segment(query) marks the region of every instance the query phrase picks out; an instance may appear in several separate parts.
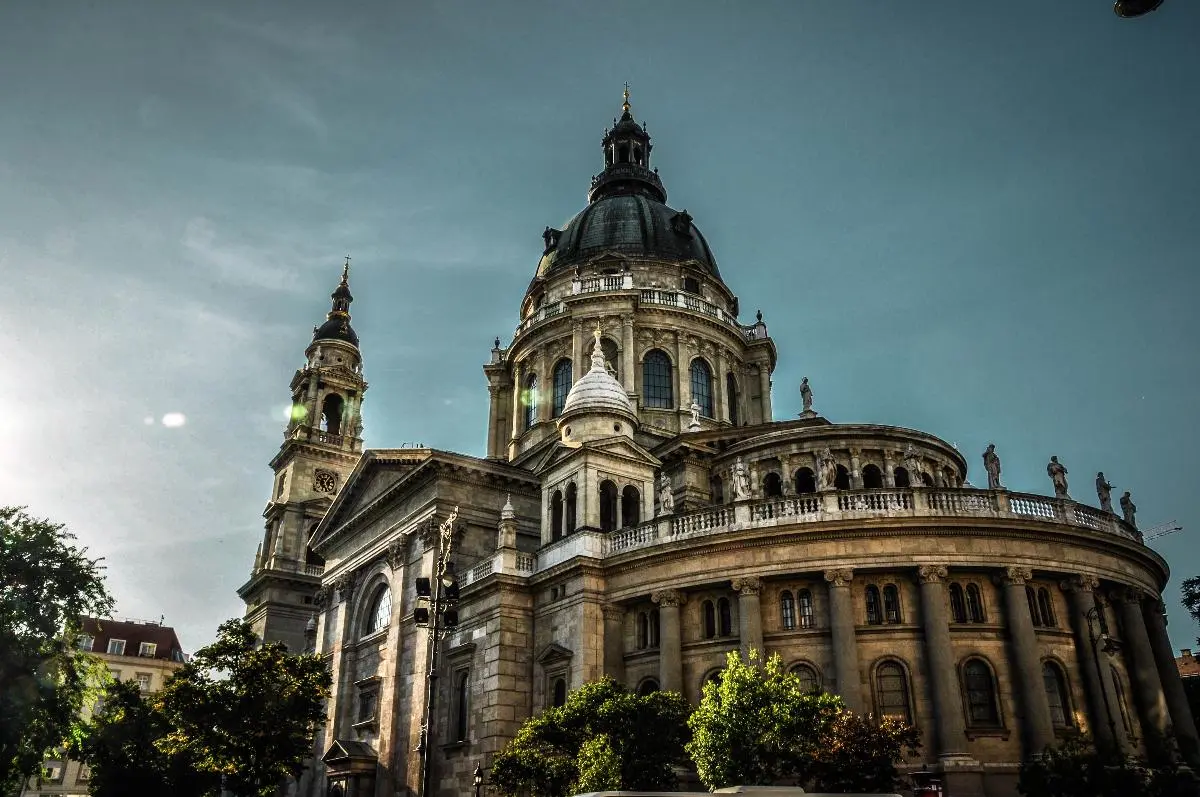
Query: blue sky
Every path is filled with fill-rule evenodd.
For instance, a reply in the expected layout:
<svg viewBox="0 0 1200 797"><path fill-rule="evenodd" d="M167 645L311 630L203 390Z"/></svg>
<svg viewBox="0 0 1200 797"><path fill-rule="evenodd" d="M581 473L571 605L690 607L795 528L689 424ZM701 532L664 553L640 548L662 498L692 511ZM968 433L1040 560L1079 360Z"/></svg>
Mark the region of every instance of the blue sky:
<svg viewBox="0 0 1200 797"><path fill-rule="evenodd" d="M1091 504L1096 470L1133 495L1144 527L1175 519L1188 530L1154 542L1175 571L1167 591L1174 644L1191 645L1198 632L1178 604L1178 580L1199 572L1195 403L1197 386L1200 114L1193 97L1200 70L1200 3L1172 0L1144 20L1119 21L1107 0L888 3L554 2L115 3L5 4L0 17L0 270L6 290L0 330L6 377L0 384L0 500L67 523L107 564L122 615L167 618L193 650L242 607L234 592L248 575L272 479L267 464L281 440L288 383L348 253L353 255L354 316L366 359L365 438L376 448L412 441L482 455L488 411L482 365L495 335L508 340L547 225L559 226L583 205L589 177L602 167L599 142L628 80L673 206L688 209L707 238L748 319L760 307L782 354L773 387L778 418L798 412L800 376L811 377L817 408L834 421L869 421L923 428L959 445L981 483L980 451L995 441L1011 489L1049 492L1044 463L1054 453L1069 467L1073 495ZM170 411L186 415L183 427L160 423Z"/></svg>

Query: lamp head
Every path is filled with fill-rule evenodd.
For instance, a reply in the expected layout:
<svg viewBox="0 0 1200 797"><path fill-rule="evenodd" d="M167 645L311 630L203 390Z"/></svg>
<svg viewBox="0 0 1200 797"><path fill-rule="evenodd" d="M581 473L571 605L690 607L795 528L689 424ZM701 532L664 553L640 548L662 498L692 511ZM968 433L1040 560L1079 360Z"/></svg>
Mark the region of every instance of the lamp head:
<svg viewBox="0 0 1200 797"><path fill-rule="evenodd" d="M481 766L477 765L474 770L473 777L473 782L476 787L482 785L483 779L483 774Z"/></svg>

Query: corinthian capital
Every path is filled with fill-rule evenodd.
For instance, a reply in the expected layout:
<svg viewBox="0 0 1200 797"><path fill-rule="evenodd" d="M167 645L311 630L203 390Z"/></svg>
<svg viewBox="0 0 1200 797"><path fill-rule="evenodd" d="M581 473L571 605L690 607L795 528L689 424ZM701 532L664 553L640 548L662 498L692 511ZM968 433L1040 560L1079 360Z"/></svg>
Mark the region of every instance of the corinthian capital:
<svg viewBox="0 0 1200 797"><path fill-rule="evenodd" d="M1071 593L1076 592L1094 592L1099 586L1099 579L1095 576L1088 574L1077 574L1062 581L1060 585L1061 589L1065 592Z"/></svg>
<svg viewBox="0 0 1200 797"><path fill-rule="evenodd" d="M1023 585L1033 577L1031 568L1016 566L1010 566L1005 568L1001 577L1002 583L1006 585Z"/></svg>
<svg viewBox="0 0 1200 797"><path fill-rule="evenodd" d="M733 589L743 595L759 595L762 585L761 578L754 576L744 576L732 580L731 585Z"/></svg>
<svg viewBox="0 0 1200 797"><path fill-rule="evenodd" d="M605 620L617 622L623 620L625 612L625 608L617 604L607 603L602 605L602 612Z"/></svg>
<svg viewBox="0 0 1200 797"><path fill-rule="evenodd" d="M918 574L919 578L922 583L940 583L945 580L948 574L948 568L943 565L921 565L918 570Z"/></svg>
<svg viewBox="0 0 1200 797"><path fill-rule="evenodd" d="M824 579L834 587L845 587L849 586L853 578L853 570L850 568L841 568L837 569L832 569L824 571Z"/></svg>
<svg viewBox="0 0 1200 797"><path fill-rule="evenodd" d="M652 593L651 600L655 603L665 607L678 607L685 603L686 598L680 591L672 589L664 589Z"/></svg>

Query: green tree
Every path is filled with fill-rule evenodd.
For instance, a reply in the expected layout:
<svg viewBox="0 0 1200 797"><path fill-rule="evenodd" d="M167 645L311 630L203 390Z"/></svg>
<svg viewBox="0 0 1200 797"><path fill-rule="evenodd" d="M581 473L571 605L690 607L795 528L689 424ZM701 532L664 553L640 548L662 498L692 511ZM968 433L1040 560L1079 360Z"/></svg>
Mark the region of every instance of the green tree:
<svg viewBox="0 0 1200 797"><path fill-rule="evenodd" d="M736 652L730 652L721 678L704 684L702 701L688 721L694 735L686 750L695 764L701 781L712 790L733 785L770 785L788 779L804 782L808 779L820 745L841 708L841 701L832 695L811 693L797 676L784 672L778 655L772 656L760 669L757 651L751 650L748 663Z"/></svg>
<svg viewBox="0 0 1200 797"><path fill-rule="evenodd" d="M501 794L510 796L527 792L535 797L563 797L568 794L604 790L669 790L678 785L673 766L685 763L684 747L687 740L687 716L691 708L681 696L672 692L657 692L644 696L633 694L609 678L587 683L570 694L564 706L546 709L526 722L506 748L494 759L490 780Z"/></svg>
<svg viewBox="0 0 1200 797"><path fill-rule="evenodd" d="M154 701L144 698L135 681L113 682L106 689L102 706L85 727L84 735L72 748L72 756L85 763L90 771L89 794L99 797L195 797L215 792L219 784L218 776L198 772L191 761L164 753L155 744L168 733L168 723L159 706Z"/></svg>
<svg viewBox="0 0 1200 797"><path fill-rule="evenodd" d="M1183 581L1180 586L1181 594L1181 601L1183 605L1189 612L1195 621L1200 622L1200 576L1194 576Z"/></svg>
<svg viewBox="0 0 1200 797"><path fill-rule="evenodd" d="M1090 739L1082 734L1070 737L1057 746L1048 748L1042 756L1026 761L1021 767L1017 790L1026 797L1125 797L1130 794L1145 797L1193 797L1198 793L1198 785L1194 775L1187 771L1180 772L1171 762L1157 767L1140 758L1120 758L1098 752Z"/></svg>
<svg viewBox="0 0 1200 797"><path fill-rule="evenodd" d="M113 602L105 587L100 560L88 558L86 549L73 545L75 537L61 524L30 517L21 507L0 507L0 793L8 793L24 780L38 773L47 752L66 744L78 729L82 707L95 682L96 660L77 649L81 617L109 615Z"/></svg>
<svg viewBox="0 0 1200 797"><path fill-rule="evenodd" d="M191 762L196 771L226 778L227 789L241 797L268 797L286 777L297 777L303 770L317 724L325 718L324 702L330 695L331 675L320 657L313 655L290 655L280 642L260 645L247 622L236 618L220 625L216 641L200 650L169 680L159 696L161 711L168 727L166 735L154 742L157 749L167 755Z"/></svg>
<svg viewBox="0 0 1200 797"><path fill-rule="evenodd" d="M812 771L813 781L818 791L851 793L894 792L900 788L901 779L896 766L908 756L915 756L921 743L917 729L893 718L886 718L877 724L869 718L842 710L828 727L825 742L819 747Z"/></svg>

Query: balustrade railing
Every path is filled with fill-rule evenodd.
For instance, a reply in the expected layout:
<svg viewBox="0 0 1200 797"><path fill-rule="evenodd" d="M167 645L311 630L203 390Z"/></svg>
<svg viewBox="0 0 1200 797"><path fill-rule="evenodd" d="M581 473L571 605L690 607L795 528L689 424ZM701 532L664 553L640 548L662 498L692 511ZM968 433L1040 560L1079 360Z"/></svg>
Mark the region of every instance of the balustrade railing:
<svg viewBox="0 0 1200 797"><path fill-rule="evenodd" d="M791 498L766 500L750 506L750 512L751 520L755 522L788 518L814 518L821 513L821 499L815 495L810 495Z"/></svg>
<svg viewBox="0 0 1200 797"><path fill-rule="evenodd" d="M886 512L896 510L911 510L913 505L911 492L903 491L881 490L869 490L856 492L837 492L838 511L843 512Z"/></svg>
<svg viewBox="0 0 1200 797"><path fill-rule="evenodd" d="M617 553L625 550L643 547L654 543L657 539L657 522L651 522L631 528L623 529L609 535L606 553Z"/></svg>
<svg viewBox="0 0 1200 797"><path fill-rule="evenodd" d="M549 318L556 316L562 313L565 308L562 302L555 302L551 304L545 305L525 319L518 326L516 332L519 334L534 325Z"/></svg>
<svg viewBox="0 0 1200 797"><path fill-rule="evenodd" d="M1059 516L1056 505L1051 499L1026 495L1010 495L1009 500L1010 511L1017 515L1046 519L1054 519Z"/></svg>
<svg viewBox="0 0 1200 797"><path fill-rule="evenodd" d="M950 514L964 514L973 515L994 513L997 509L995 498L990 492L983 492L964 490L925 490L924 494L930 510L941 513Z"/></svg>
<svg viewBox="0 0 1200 797"><path fill-rule="evenodd" d="M324 565L317 564L315 565L304 565L303 571L306 575L313 576L321 576L325 570Z"/></svg>
<svg viewBox="0 0 1200 797"><path fill-rule="evenodd" d="M673 538L698 535L725 528L733 521L733 512L731 508L725 507L719 507L672 518L669 535Z"/></svg>
<svg viewBox="0 0 1200 797"><path fill-rule="evenodd" d="M572 294L576 295L595 292L604 292L626 290L634 288L632 274L627 274L605 275L572 280Z"/></svg>
<svg viewBox="0 0 1200 797"><path fill-rule="evenodd" d="M705 300L697 295L684 292L652 288L643 288L640 293L640 302L676 307L702 313L718 319L725 323L742 330L735 317L720 307Z"/></svg>

